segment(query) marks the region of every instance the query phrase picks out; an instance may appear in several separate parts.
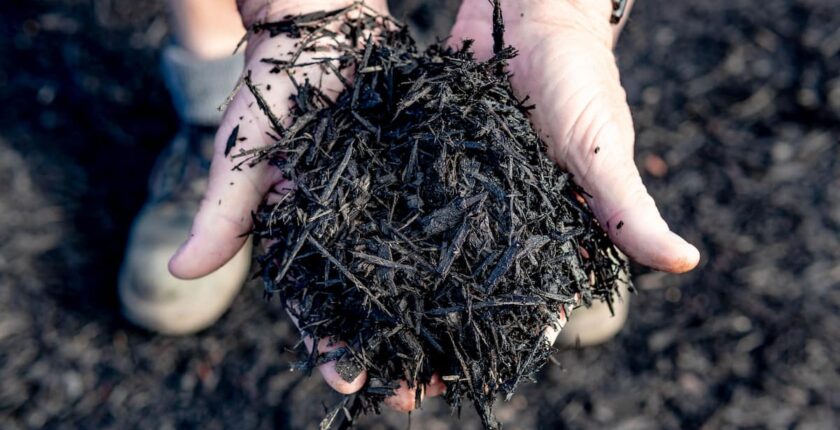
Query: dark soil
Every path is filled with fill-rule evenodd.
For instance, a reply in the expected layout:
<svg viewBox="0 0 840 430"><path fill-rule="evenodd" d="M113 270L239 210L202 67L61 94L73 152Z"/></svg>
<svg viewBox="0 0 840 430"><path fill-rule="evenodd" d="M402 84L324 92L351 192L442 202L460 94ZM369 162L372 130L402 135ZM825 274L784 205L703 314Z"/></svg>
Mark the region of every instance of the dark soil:
<svg viewBox="0 0 840 430"><path fill-rule="evenodd" d="M556 354L561 366L546 368L539 385L525 385L509 403L499 403L498 418L509 428L837 428L840 411L840 377L835 358L840 355L840 169L838 146L840 133L840 10L832 0L711 1L701 2L638 2L619 47L619 61L638 129L637 161L668 222L702 249L703 263L693 274L677 277L635 268L642 299L633 303L627 328L605 346ZM263 304L261 284L247 287L221 323L194 337L164 338L132 328L118 316L114 282L128 225L145 197L145 179L154 156L178 128L157 73L156 56L168 33L160 1L40 1L0 4L0 249L0 428L309 428L323 416L322 399L338 399L321 381L286 371L297 355L286 351L297 339L277 304ZM430 401L410 419L417 428L476 428L480 420L467 411L459 424L442 401ZM438 20L438 8L428 6L408 13L414 22L445 35L446 20ZM362 428L405 428L406 416L388 412L362 419Z"/></svg>

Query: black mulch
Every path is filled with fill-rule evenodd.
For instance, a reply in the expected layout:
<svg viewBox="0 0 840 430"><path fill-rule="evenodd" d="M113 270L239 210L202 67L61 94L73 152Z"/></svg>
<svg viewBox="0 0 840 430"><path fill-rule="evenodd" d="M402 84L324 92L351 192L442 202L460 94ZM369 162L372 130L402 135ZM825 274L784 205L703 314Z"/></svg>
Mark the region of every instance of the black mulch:
<svg viewBox="0 0 840 430"><path fill-rule="evenodd" d="M615 340L601 347L556 354L562 366L546 369L540 385L527 385L498 411L507 428L781 428L832 429L840 422L840 288L840 9L833 0L712 0L700 2L638 2L619 48L619 60L638 129L637 163L671 226L702 247L703 265L690 275L677 277L635 268L640 294L634 298L628 327ZM0 330L0 428L310 428L322 415L322 404L332 404L336 398L320 380L288 372L295 336L276 304L263 303L261 285L248 286L220 324L194 337L164 338L132 328L118 316L114 282L130 220L144 199L146 176L154 156L178 127L157 73L157 55L168 34L161 1L99 0L35 0L0 3ZM470 411L459 424L441 402L432 401L411 417L417 429L476 428L479 420ZM405 14L416 24L444 35L452 6L441 0ZM405 428L405 415L364 418L363 428Z"/></svg>

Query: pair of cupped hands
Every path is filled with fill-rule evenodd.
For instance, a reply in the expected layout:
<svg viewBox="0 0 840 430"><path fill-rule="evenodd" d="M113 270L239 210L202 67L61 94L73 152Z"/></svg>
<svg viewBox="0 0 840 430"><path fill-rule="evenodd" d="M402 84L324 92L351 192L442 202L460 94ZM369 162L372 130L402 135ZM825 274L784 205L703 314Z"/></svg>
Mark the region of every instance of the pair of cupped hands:
<svg viewBox="0 0 840 430"><path fill-rule="evenodd" d="M635 262L660 270L677 273L688 271L698 264L699 251L670 230L645 188L633 160L634 127L612 50L620 28L610 23L611 0L501 0L505 24L505 42L520 51L508 64L512 85L520 99L528 95L535 108L531 113L531 121L546 143L549 156L574 175L574 180L588 192L588 203L614 243ZM234 127L239 126L238 136L248 138L237 146L247 149L272 143L266 134L272 127L247 88L242 87L228 105L216 137L208 187L188 238L168 264L172 275L188 280L209 274L229 261L245 243L244 233L251 229L251 214L264 199L271 201L290 187L277 169L265 163L235 172L236 161L225 155L226 142ZM261 91L279 118L289 109L294 88L290 80L270 74L271 65L259 61L264 58L282 58L293 50L294 40L285 36L269 37L263 32L248 39L245 69L256 84L271 82L271 91ZM492 4L487 0L464 0L448 43L458 46L467 38L475 41L473 48L479 60L492 56ZM237 0L245 28L257 22L272 22L290 15L344 8L353 0ZM345 395L357 391L365 384L365 371L349 383L337 374L334 363L325 363L319 369L327 384ZM314 66L300 71L328 93L338 94L342 88L339 80ZM415 407L415 391L404 384L385 402L396 410L409 411ZM443 381L436 377L422 389L425 396L436 396L446 391ZM366 4L384 16L388 14L386 0L368 0ZM322 353L340 347L342 343L323 340L317 346ZM547 335L552 343L558 330L547 329ZM304 338L307 347L313 347L311 339Z"/></svg>

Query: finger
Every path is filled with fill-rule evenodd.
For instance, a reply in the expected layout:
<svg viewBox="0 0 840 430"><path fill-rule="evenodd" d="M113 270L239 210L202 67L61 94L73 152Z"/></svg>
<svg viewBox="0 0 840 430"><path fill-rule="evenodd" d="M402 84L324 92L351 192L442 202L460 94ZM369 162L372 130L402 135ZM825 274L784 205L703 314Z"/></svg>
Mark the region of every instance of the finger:
<svg viewBox="0 0 840 430"><path fill-rule="evenodd" d="M336 368L336 361L330 361L319 366L318 369L326 383L333 389L342 394L351 394L361 389L365 384L367 377L367 373L364 369L350 381L346 380ZM320 339L318 346L318 353L323 354L347 346L346 342L340 341L333 342L329 339ZM313 342L310 336L305 336L303 340L309 351L313 350L312 349Z"/></svg>
<svg viewBox="0 0 840 430"><path fill-rule="evenodd" d="M632 148L632 143L620 145L621 140L632 139L632 131L621 130L616 122L601 126L592 144L582 146L585 158L590 159L583 163L584 168L573 167L572 172L577 174L584 189L589 193L588 200L596 215L613 242L631 258L641 264L660 270L676 273L688 272L698 264L700 255L695 247L670 230L643 183L638 170L633 161L632 153L624 148Z"/></svg>
<svg viewBox="0 0 840 430"><path fill-rule="evenodd" d="M565 326L568 320L568 316L566 312L565 308L561 308L558 317L557 321L553 324L548 325L543 331L543 335L547 342L552 346L560 333ZM576 301L579 301L580 296L578 292L575 296Z"/></svg>
<svg viewBox="0 0 840 430"><path fill-rule="evenodd" d="M242 163L248 158L235 158L239 151L263 147L274 143L274 137L282 135L261 107L253 90L243 85L228 107L216 137L208 187L194 221L189 238L170 261L170 272L177 277L188 279L204 276L219 268L232 258L244 244L251 226L251 212L256 210L268 190L283 179L280 171L264 162L251 166ZM245 69L253 76L254 87L276 118L286 127L291 123L288 114L291 105L290 96L296 92L293 82L284 75L271 72L272 65L261 60L265 58L275 58L294 49L295 40L282 36L249 45L250 60ZM342 87L340 79L333 75L325 75L318 66L296 68L292 72L301 83L305 79L318 84L326 95L336 95ZM305 63L321 53L303 53L298 60ZM235 129L236 139L231 141Z"/></svg>
<svg viewBox="0 0 840 430"><path fill-rule="evenodd" d="M426 398L430 398L439 396L445 393L446 389L445 383L442 379L438 374L433 374L429 384L426 385L425 394Z"/></svg>
<svg viewBox="0 0 840 430"><path fill-rule="evenodd" d="M349 381L343 377L336 367L336 361L331 361L318 366L318 369L325 381L330 387L342 394L351 394L361 389L365 384L367 377L367 373L364 369ZM318 346L318 353L323 354L347 346L346 342L340 341L333 342L329 339L320 339ZM313 345L313 341L311 337L301 332L302 334L304 343L310 353L311 353ZM291 311L287 310L287 314L290 318L295 326L299 329L298 320Z"/></svg>
<svg viewBox="0 0 840 430"><path fill-rule="evenodd" d="M395 391L394 395L387 397L383 402L394 410L401 412L409 412L413 410L417 407L416 402L417 387L409 388L407 382L403 380ZM429 383L421 386L421 400L427 398L439 396L445 392L446 388L445 384L438 374L433 374Z"/></svg>
<svg viewBox="0 0 840 430"><path fill-rule="evenodd" d="M246 241L251 224L251 212L255 210L270 187L280 179L279 171L263 163L251 167L245 166L238 170L234 169L240 161L231 157L235 151L225 154L229 139L235 127L238 137L246 140L237 142L244 148L251 148L267 144L264 120L249 109L248 105L252 96L241 91L232 102L216 135L214 153L209 174L208 187L193 222L189 237L170 261L169 269L174 276L185 279L192 279L207 275L222 266L236 254Z"/></svg>

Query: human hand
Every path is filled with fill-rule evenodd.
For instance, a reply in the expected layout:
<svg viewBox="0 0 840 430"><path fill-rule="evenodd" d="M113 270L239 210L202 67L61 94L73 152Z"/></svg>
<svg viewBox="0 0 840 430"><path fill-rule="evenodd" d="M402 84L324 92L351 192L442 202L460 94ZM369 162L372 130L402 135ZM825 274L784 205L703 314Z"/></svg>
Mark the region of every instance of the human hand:
<svg viewBox="0 0 840 430"><path fill-rule="evenodd" d="M191 279L201 277L215 271L233 257L245 243L252 221L251 214L263 200L275 201L293 185L284 179L280 171L267 163L260 163L250 167L236 168L242 159L233 157L241 150L257 149L275 143L269 134L278 135L252 89L247 85L241 85L228 105L216 136L208 188L195 218L190 236L170 261L169 270L178 278ZM289 126L289 110L292 105L290 98L296 91L292 80L271 71L274 65L261 61L266 58L291 60L289 53L294 52L296 40L282 34L270 38L266 30L250 36L245 53L245 71L257 92L284 128ZM281 21L286 16L341 9L353 3L352 0L295 0L291 1L239 0L238 5L245 27L250 28L256 23ZM335 74L324 74L319 66L297 67L293 74L300 83L307 77L311 82L318 82L324 94L336 95L344 88L340 80ZM347 395L357 391L365 384L366 374L363 370L353 381L345 381L336 369L335 362L328 362L318 367L326 382L337 391ZM385 401L402 410L413 409L414 393L403 383L397 395ZM317 346L319 353L325 353L344 346L343 342L321 339ZM427 396L441 394L444 388L442 381L437 379L424 389ZM388 15L385 0L368 0L366 5L383 15ZM330 53L323 51L316 53L304 53L294 61L299 64L310 61L315 57L327 57ZM304 337L304 342L311 351L314 342L310 337ZM235 129L235 140L228 141Z"/></svg>
<svg viewBox="0 0 840 430"><path fill-rule="evenodd" d="M681 273L693 269L699 261L699 250L669 230L643 184L633 160L634 130L631 116L612 51L619 29L610 24L611 2L607 0L502 0L502 10L505 23L505 43L516 48L520 54L509 62L512 84L519 97L529 96L535 106L530 119L547 145L548 155L574 175L576 181L589 194L588 201L599 221L615 244L636 262L663 271ZM459 46L464 39L472 39L479 60L492 57L492 4L487 0L464 0L453 29L451 43Z"/></svg>

